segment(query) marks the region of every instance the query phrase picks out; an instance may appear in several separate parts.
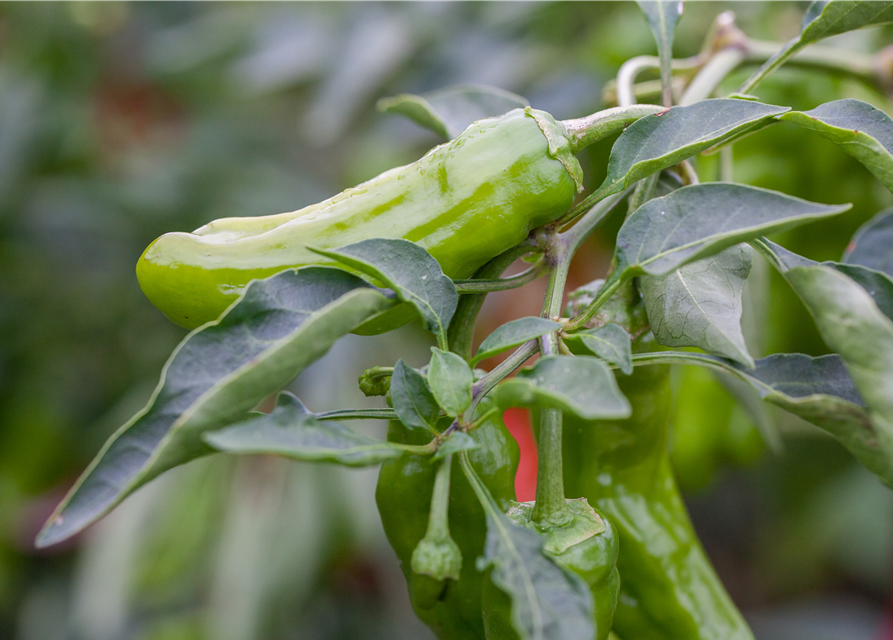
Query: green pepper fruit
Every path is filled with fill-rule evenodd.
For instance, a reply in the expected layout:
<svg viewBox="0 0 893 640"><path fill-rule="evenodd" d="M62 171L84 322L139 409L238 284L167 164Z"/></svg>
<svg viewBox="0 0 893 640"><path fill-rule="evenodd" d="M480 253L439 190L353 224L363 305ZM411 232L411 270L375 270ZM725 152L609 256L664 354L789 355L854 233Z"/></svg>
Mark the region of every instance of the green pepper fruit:
<svg viewBox="0 0 893 640"><path fill-rule="evenodd" d="M631 376L617 375L620 389L634 407L632 416L625 420L587 422L565 414L563 437L564 482L567 495L585 497L616 523L620 539L620 552L617 565L621 578L620 596L614 619L614 629L620 637L641 640L753 640L752 634L715 573L693 529L672 474L666 449L671 403L668 366L636 367ZM635 350L649 346L640 342Z"/></svg>
<svg viewBox="0 0 893 640"><path fill-rule="evenodd" d="M545 539L544 551L561 566L579 575L587 584L592 592L595 634L593 640L605 640L610 632L620 586L620 576L616 567L619 545L614 526L604 515L591 507L585 498L566 500L574 519L567 527L542 527L530 519L535 502L514 503L506 514L514 524L536 531ZM511 623L511 605L509 597L491 583L489 573L483 592L483 604L486 636L486 640L513 640L520 638Z"/></svg>
<svg viewBox="0 0 893 640"><path fill-rule="evenodd" d="M515 109L502 116L477 121L451 142L436 147L415 163L395 168L325 201L293 212L269 216L219 219L189 233L168 233L155 240L144 252L137 265L137 278L148 299L175 323L190 329L219 317L252 279L264 278L287 268L334 263L306 247L331 249L370 238L403 238L418 243L437 259L447 277L466 278L487 261L523 241L532 229L546 224L567 211L581 185L581 168L573 154L590 142L539 110ZM358 333L377 333L392 329L415 316L408 306L403 305L369 321Z"/></svg>
<svg viewBox="0 0 893 640"><path fill-rule="evenodd" d="M481 603L482 574L475 567L475 560L483 554L486 532L485 514L473 490L458 465L453 465L450 476L449 509L449 535L456 543L463 559L457 581L449 578L443 580L413 571L416 551L428 532L430 508L438 466L430 457L406 453L402 457L383 463L380 473L376 493L376 500L386 535L401 564L414 610L439 638L454 640L479 640L484 637ZM479 446L468 452L470 462L498 504L507 510L515 497L514 480L519 458L519 450L497 411L469 433ZM423 445L429 436L419 430L411 431L395 420L389 425L388 441ZM496 404L486 396L475 411L475 418L482 416Z"/></svg>

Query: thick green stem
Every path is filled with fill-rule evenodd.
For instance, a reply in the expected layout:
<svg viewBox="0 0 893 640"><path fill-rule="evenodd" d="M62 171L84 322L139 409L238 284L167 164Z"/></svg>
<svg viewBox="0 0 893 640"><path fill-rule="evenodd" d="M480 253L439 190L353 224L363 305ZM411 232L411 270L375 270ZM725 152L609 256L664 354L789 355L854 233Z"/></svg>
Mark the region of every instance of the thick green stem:
<svg viewBox="0 0 893 640"><path fill-rule="evenodd" d="M642 105L630 104L601 111L582 118L562 121L571 142L572 149L575 154L595 142L621 130L641 117L662 111L662 107L654 105Z"/></svg>
<svg viewBox="0 0 893 640"><path fill-rule="evenodd" d="M451 467L453 455L449 454L443 459L436 473L431 501L426 537L441 540L449 537L448 509L449 503Z"/></svg>
<svg viewBox="0 0 893 640"><path fill-rule="evenodd" d="M537 478L536 500L531 519L541 526L564 526L574 519L566 503L563 482L562 451L562 412L557 409L542 409L540 413L540 426L538 436L538 448L539 462Z"/></svg>
<svg viewBox="0 0 893 640"><path fill-rule="evenodd" d="M471 421L475 409L483 397L502 380L509 375L518 367L538 351L537 341L531 340L520 347L496 367L482 377L472 387L472 403L462 416L466 423Z"/></svg>

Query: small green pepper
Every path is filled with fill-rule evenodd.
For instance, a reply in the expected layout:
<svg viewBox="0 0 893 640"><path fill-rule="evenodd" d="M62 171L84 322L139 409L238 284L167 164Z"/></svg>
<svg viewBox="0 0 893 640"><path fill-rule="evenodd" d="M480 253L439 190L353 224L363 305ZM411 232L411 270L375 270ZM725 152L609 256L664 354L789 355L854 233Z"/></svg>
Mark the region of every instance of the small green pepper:
<svg viewBox="0 0 893 640"><path fill-rule="evenodd" d="M458 580L441 580L413 571L413 563L418 567L420 560L416 552L422 539L428 538L430 507L439 465L429 457L407 453L398 458L384 463L380 472L376 493L376 500L386 535L401 564L415 612L439 638L451 640L481 640L484 636L481 602L482 574L475 568L475 560L483 554L486 532L485 514L473 490L458 465L452 465L449 496L449 534L460 550L462 559ZM469 434L479 446L468 452L469 460L497 503L507 510L515 497L514 482L520 452L498 413L494 413ZM389 423L388 441L423 445L431 435L420 431L410 431L397 421ZM483 415L496 404L486 396L476 410L475 417Z"/></svg>
<svg viewBox="0 0 893 640"><path fill-rule="evenodd" d="M593 640L605 640L611 630L614 611L617 604L620 578L616 565L618 557L618 537L610 520L589 505L585 498L566 500L574 519L567 527L541 527L531 519L534 502L514 503L506 514L514 524L536 531L545 539L544 551L561 566L579 575L588 585L592 593L595 634ZM507 596L491 583L488 576L483 592L483 602L486 640L513 640L519 637L511 622L511 604Z"/></svg>
<svg viewBox="0 0 893 640"><path fill-rule="evenodd" d="M395 168L325 201L297 211L270 216L218 219L190 233L168 233L155 240L144 252L137 266L138 281L149 300L179 326L194 328L219 317L252 279L265 278L285 268L332 263L306 247L335 248L372 237L403 238L420 244L437 259L447 277L466 278L485 262L523 241L532 229L550 222L568 210L580 185L581 169L573 154L588 143L549 115L529 108L475 122L453 141L436 147L412 165ZM387 318L370 324L360 333L374 333L393 328L414 316L407 307L387 312Z"/></svg>

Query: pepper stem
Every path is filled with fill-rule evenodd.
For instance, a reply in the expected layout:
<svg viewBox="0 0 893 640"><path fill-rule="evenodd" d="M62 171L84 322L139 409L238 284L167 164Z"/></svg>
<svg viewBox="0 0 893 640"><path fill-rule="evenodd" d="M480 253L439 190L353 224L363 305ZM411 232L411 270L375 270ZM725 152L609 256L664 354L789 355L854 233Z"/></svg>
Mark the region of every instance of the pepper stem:
<svg viewBox="0 0 893 640"><path fill-rule="evenodd" d="M621 130L641 117L665 110L665 108L657 105L628 105L608 109L581 118L561 121L565 128L574 154L597 141Z"/></svg>
<svg viewBox="0 0 893 640"><path fill-rule="evenodd" d="M428 526L425 537L437 540L449 538L448 510L449 502L451 467L453 454L449 454L442 461L436 473L432 495Z"/></svg>

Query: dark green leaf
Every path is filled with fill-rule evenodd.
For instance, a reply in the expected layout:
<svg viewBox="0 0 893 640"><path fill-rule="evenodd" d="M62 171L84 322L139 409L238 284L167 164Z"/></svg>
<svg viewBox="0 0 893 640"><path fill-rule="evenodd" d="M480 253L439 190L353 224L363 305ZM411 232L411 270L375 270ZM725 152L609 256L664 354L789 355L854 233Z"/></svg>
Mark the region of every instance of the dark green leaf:
<svg viewBox="0 0 893 640"><path fill-rule="evenodd" d="M533 367L520 370L516 377L503 382L497 387L496 397L500 407L527 407L556 408L587 420L627 418L631 413L631 407L619 389L613 374L606 364L600 359L586 356L549 356L540 358Z"/></svg>
<svg viewBox="0 0 893 640"><path fill-rule="evenodd" d="M715 366L719 369L733 374L756 389L761 398L802 418L830 433L862 463L888 485L893 487L893 428L868 408L847 368L843 358L835 354L815 358L800 354L779 354L757 360L753 370L709 356L685 354L687 360L700 360L705 366Z"/></svg>
<svg viewBox="0 0 893 640"><path fill-rule="evenodd" d="M567 335L564 339L574 353L588 354L596 356L610 363L618 366L624 374L630 375L633 371L630 335L619 325L609 323L597 328Z"/></svg>
<svg viewBox="0 0 893 640"><path fill-rule="evenodd" d="M380 280L387 286L395 290L400 299L414 306L421 315L427 329L436 335L443 345L446 340L446 330L458 304L458 294L452 280L445 276L436 260L422 247L403 239L376 239L362 241L333 250L326 250L307 247L315 252L328 257Z"/></svg>
<svg viewBox="0 0 893 640"><path fill-rule="evenodd" d="M687 106L673 107L667 111L641 118L627 128L614 144L609 161L608 174L595 196L599 199L621 191L640 179L672 166L730 137L766 122L787 111L789 107L779 107L751 101L731 99L709 99Z"/></svg>
<svg viewBox="0 0 893 640"><path fill-rule="evenodd" d="M509 322L497 328L482 342L472 363L476 363L497 354L518 346L552 331L555 331L561 327L560 323L540 317L524 317Z"/></svg>
<svg viewBox="0 0 893 640"><path fill-rule="evenodd" d="M619 264L615 273L625 276L645 274L664 275L686 264L715 254L728 247L764 234L788 229L846 211L851 205L821 205L764 189L729 183L710 183L685 187L661 198L652 199L639 208L625 221L617 236L617 257Z"/></svg>
<svg viewBox="0 0 893 640"><path fill-rule="evenodd" d="M42 547L64 540L100 518L129 494L164 471L212 451L201 440L202 432L218 429L243 418L260 401L281 389L307 366L324 355L337 339L369 318L393 305L384 295L355 276L330 268L310 268L288 271L249 284L241 298L217 321L191 332L175 350L165 366L158 386L148 405L116 432L108 441L48 521L36 542Z"/></svg>
<svg viewBox="0 0 893 640"><path fill-rule="evenodd" d="M437 450L433 456L433 460L439 460L450 454L475 449L480 446L470 435L462 431L456 431L451 434Z"/></svg>
<svg viewBox="0 0 893 640"><path fill-rule="evenodd" d="M456 354L432 347L432 355L427 376L430 388L437 402L444 410L448 416L457 417L471 404L472 396L473 373L467 362Z"/></svg>
<svg viewBox="0 0 893 640"><path fill-rule="evenodd" d="M589 589L579 576L562 568L544 554L544 539L532 531L513 524L496 503L463 455L460 459L462 467L486 514L487 532L484 554L478 559L477 567L480 572L492 567L490 578L495 586L511 598L511 617L514 628L522 640L591 640L594 636L592 595Z"/></svg>
<svg viewBox="0 0 893 640"><path fill-rule="evenodd" d="M314 462L331 462L354 467L374 465L402 455L403 449L392 443L363 436L336 422L318 420L304 406L298 398L284 391L279 397L275 408L271 414L255 414L243 421L217 431L204 434L203 439L211 446L220 451L237 454L266 454L279 455L298 460Z"/></svg>
<svg viewBox="0 0 893 640"><path fill-rule="evenodd" d="M654 336L660 344L676 347L697 347L711 353L737 361L749 367L753 367L753 359L748 352L741 327L743 288L751 267L751 249L745 245L735 245L711 257L688 264L665 276L644 276L639 279L639 289L643 297Z"/></svg>
<svg viewBox="0 0 893 640"><path fill-rule="evenodd" d="M396 365L392 374L390 391L392 404L400 421L407 427L435 431L440 413L440 408L422 375L410 367L401 358Z"/></svg>
<svg viewBox="0 0 893 640"><path fill-rule="evenodd" d="M874 216L871 220L861 226L853 237L842 258L844 263L861 265L893 276L893 208L888 208Z"/></svg>
<svg viewBox="0 0 893 640"><path fill-rule="evenodd" d="M521 96L495 87L476 85L458 85L420 95L404 94L379 100L377 106L380 111L398 113L409 118L446 139L453 139L473 122L488 117L500 115L513 109L528 106L529 102Z"/></svg>
<svg viewBox="0 0 893 640"><path fill-rule="evenodd" d="M809 129L839 145L843 150L857 159L888 189L893 193L893 120L884 112L865 102L854 99L843 99L823 104L812 110L804 112L788 112L778 119L792 122Z"/></svg>
<svg viewBox="0 0 893 640"><path fill-rule="evenodd" d="M661 79L663 90L669 92L672 79L673 42L676 25L683 12L683 2L679 0L658 0L654 1L636 0L644 15L651 31L656 41L661 65ZM669 102L665 97L664 102L665 106L669 106Z"/></svg>

